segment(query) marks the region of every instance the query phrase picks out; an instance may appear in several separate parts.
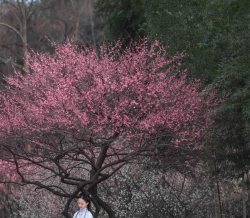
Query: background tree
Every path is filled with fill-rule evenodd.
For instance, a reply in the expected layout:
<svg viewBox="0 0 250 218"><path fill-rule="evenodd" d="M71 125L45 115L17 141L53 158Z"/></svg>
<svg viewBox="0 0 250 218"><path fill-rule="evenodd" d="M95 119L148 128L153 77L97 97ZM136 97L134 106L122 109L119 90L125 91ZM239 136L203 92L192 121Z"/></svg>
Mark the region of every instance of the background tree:
<svg viewBox="0 0 250 218"><path fill-rule="evenodd" d="M101 20L94 15L93 10L93 0L75 0L67 1L55 0L37 1L15 0L0 0L0 7L1 12L0 19L1 27L0 36L0 45L1 49L0 54L0 70L6 75L13 71L12 66L23 68L24 64L24 55L27 49L30 48L40 51L51 51L52 49L49 41L63 42L70 37L80 44L87 44L96 47L102 37Z"/></svg>
<svg viewBox="0 0 250 218"><path fill-rule="evenodd" d="M109 0L107 1L97 0L95 6L97 14L103 18L104 22L104 40L109 41L114 41L119 39L122 40L125 45L129 44L133 40L137 40L142 37L143 37L145 32L144 28L145 16L145 1L141 0L121 0L117 1Z"/></svg>

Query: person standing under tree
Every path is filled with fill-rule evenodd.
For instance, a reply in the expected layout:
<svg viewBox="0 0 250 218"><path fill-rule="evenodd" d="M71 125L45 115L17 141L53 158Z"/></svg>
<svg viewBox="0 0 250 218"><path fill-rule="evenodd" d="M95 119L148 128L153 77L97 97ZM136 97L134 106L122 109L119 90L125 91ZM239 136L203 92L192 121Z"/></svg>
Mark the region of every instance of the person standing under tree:
<svg viewBox="0 0 250 218"><path fill-rule="evenodd" d="M72 217L75 218L93 218L93 216L91 212L90 211L90 205L91 201L89 197L90 196L84 195L82 192L79 197L77 203L78 201L79 210L75 212L74 216Z"/></svg>

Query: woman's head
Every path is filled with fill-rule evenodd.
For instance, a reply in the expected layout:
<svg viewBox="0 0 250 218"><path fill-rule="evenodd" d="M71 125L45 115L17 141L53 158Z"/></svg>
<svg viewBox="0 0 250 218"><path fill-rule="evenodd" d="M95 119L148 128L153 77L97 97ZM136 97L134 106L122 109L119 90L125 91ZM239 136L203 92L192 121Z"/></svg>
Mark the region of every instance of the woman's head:
<svg viewBox="0 0 250 218"><path fill-rule="evenodd" d="M90 204L91 200L90 197L82 193L78 198L78 205L80 209L86 208L90 209Z"/></svg>

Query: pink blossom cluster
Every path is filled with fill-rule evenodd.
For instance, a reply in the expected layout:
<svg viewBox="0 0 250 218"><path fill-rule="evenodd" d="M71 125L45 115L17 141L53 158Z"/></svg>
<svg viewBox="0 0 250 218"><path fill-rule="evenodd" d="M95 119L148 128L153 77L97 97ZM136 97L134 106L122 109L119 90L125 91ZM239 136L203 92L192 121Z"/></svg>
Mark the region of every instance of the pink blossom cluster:
<svg viewBox="0 0 250 218"><path fill-rule="evenodd" d="M2 137L20 132L23 134L38 133L60 129L80 131L85 130L91 135L111 135L116 132L130 137L134 135L150 134L155 133L160 129L167 129L173 137L172 143L178 146L183 143L199 147L201 142L196 143L203 135L209 119L209 101L203 98L199 89L201 84L199 80L188 81L186 72L180 69L182 54L178 54L174 56L169 56L165 48L156 41L150 46L146 39L123 51L119 42L113 47L102 46L98 52L90 48L80 49L69 41L64 44L55 45L55 53L29 52L27 58L28 73L24 75L17 70L15 74L5 78L8 85L6 91L0 94L1 105L0 110L0 133Z"/></svg>

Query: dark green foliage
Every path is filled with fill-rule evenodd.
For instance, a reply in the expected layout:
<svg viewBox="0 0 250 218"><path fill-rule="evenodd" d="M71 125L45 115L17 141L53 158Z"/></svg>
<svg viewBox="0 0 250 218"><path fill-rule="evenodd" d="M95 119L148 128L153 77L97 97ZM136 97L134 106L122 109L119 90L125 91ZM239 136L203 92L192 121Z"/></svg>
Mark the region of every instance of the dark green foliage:
<svg viewBox="0 0 250 218"><path fill-rule="evenodd" d="M203 0L199 1L195 0L186 1L182 0L178 1L170 0L147 0L147 26L149 35L153 38L157 37L164 43L169 46L170 50L174 52L181 50L186 50L189 56L186 60L186 65L190 71L197 76L208 79L208 83L221 74L221 64L232 61L231 59L243 54L246 50L245 43L249 37L249 15L248 11L250 7L249 1L244 0L240 1L229 1Z"/></svg>
<svg viewBox="0 0 250 218"><path fill-rule="evenodd" d="M104 28L105 38L106 41L111 41L115 40L120 39L124 40L126 44L130 42L131 39L137 39L141 37L144 33L145 13L145 9L144 0L98 0L96 4L96 10L98 14L102 16L105 22Z"/></svg>

